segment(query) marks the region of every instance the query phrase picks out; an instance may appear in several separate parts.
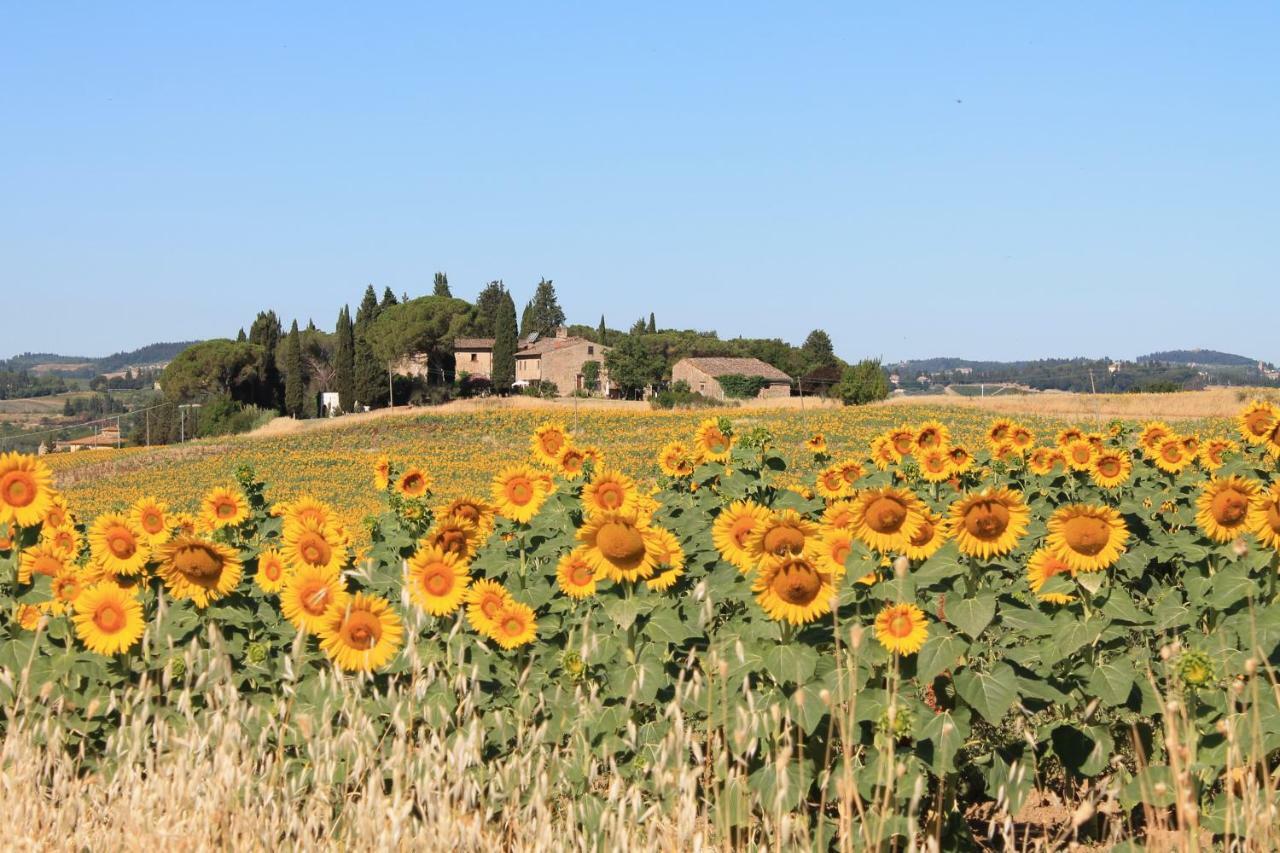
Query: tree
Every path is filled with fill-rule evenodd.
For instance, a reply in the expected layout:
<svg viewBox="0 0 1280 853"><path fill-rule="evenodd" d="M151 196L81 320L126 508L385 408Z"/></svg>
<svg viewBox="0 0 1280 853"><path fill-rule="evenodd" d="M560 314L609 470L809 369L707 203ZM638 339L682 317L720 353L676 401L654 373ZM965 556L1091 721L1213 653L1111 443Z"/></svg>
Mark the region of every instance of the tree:
<svg viewBox="0 0 1280 853"><path fill-rule="evenodd" d="M515 381L516 365L515 355L518 343L514 302L509 293L503 292L503 305L498 312L496 319L491 380L494 390L502 394L508 393Z"/></svg>
<svg viewBox="0 0 1280 853"><path fill-rule="evenodd" d="M636 336L645 335L649 329L646 320L641 316L632 326L629 331L629 335Z"/></svg>
<svg viewBox="0 0 1280 853"><path fill-rule="evenodd" d="M384 310L399 303L396 297L389 287L386 287L379 307L380 310Z"/></svg>
<svg viewBox="0 0 1280 853"><path fill-rule="evenodd" d="M602 314L597 332L598 338L598 342L602 345L607 345L607 329L604 315Z"/></svg>
<svg viewBox="0 0 1280 853"><path fill-rule="evenodd" d="M370 284L366 290L355 319L354 328L354 359L353 382L354 399L358 405L377 407L384 399L387 392L385 365L378 360L366 336L369 328L382 311L373 288Z"/></svg>
<svg viewBox="0 0 1280 853"><path fill-rule="evenodd" d="M335 350L335 379L339 396L339 404L342 411L353 413L355 402L354 363L354 331L348 306L344 306L339 315L335 332L336 339Z"/></svg>
<svg viewBox="0 0 1280 853"><path fill-rule="evenodd" d="M503 306L503 302L506 291L502 280L496 280L488 283L479 294L475 302L476 318L472 328L475 336L491 338L495 336L496 320Z"/></svg>
<svg viewBox="0 0 1280 853"><path fill-rule="evenodd" d="M258 367L259 386L253 402L264 408L280 410L283 393L283 383L277 364L277 350L282 331L280 322L274 311L266 311L258 314L248 333L248 341L261 347L261 361Z"/></svg>
<svg viewBox="0 0 1280 853"><path fill-rule="evenodd" d="M452 297L446 272L435 272L434 281L433 296L453 298Z"/></svg>
<svg viewBox="0 0 1280 853"><path fill-rule="evenodd" d="M303 364L300 334L297 321L293 320L286 344L285 361L284 401L286 413L296 418L305 417L304 405L305 397L305 379L303 375Z"/></svg>
<svg viewBox="0 0 1280 853"><path fill-rule="evenodd" d="M437 382L447 379L454 369L453 340L464 334L474 321L474 309L463 300L444 297L431 296L411 300L383 311L365 334L380 364L391 364L410 356L426 356L429 380Z"/></svg>
<svg viewBox="0 0 1280 853"><path fill-rule="evenodd" d="M245 331L242 326L239 330L238 335L236 339L237 342L247 342L247 336Z"/></svg>
<svg viewBox="0 0 1280 853"><path fill-rule="evenodd" d="M616 342L605 356L605 363L611 383L621 388L627 396L640 393L649 385L661 379L665 368L665 361L661 352L649 346L645 339L637 335L629 335Z"/></svg>
<svg viewBox="0 0 1280 853"><path fill-rule="evenodd" d="M846 405L859 405L885 399L889 396L890 390L888 378L879 359L865 359L855 365L845 368L841 379L832 389L832 396L838 398Z"/></svg>
<svg viewBox="0 0 1280 853"><path fill-rule="evenodd" d="M652 311L649 316L647 329L647 333L654 334L657 332L656 322L654 313Z"/></svg>
<svg viewBox="0 0 1280 853"><path fill-rule="evenodd" d="M598 389L601 365L599 361L595 360L588 360L583 363L582 370L583 383L585 388L590 391L594 391Z"/></svg>
<svg viewBox="0 0 1280 853"><path fill-rule="evenodd" d="M808 373L819 369L836 365L837 361L829 335L823 329L815 329L809 333L800 349L803 362L803 372Z"/></svg>
<svg viewBox="0 0 1280 853"><path fill-rule="evenodd" d="M554 335L558 327L565 325L566 315L558 301L552 281L544 278L538 283L533 297L525 311L521 326L521 335L536 333L543 336Z"/></svg>
<svg viewBox="0 0 1280 853"><path fill-rule="evenodd" d="M263 362L263 351L261 346L254 343L215 339L190 346L179 354L164 370L161 377L161 385L168 400L179 403L203 400L212 395L224 395L241 404L253 403L259 388L259 370Z"/></svg>
<svg viewBox="0 0 1280 853"><path fill-rule="evenodd" d="M532 332L536 331L533 327L533 303L531 301L527 303L522 312L520 321L519 334L521 338L527 338Z"/></svg>

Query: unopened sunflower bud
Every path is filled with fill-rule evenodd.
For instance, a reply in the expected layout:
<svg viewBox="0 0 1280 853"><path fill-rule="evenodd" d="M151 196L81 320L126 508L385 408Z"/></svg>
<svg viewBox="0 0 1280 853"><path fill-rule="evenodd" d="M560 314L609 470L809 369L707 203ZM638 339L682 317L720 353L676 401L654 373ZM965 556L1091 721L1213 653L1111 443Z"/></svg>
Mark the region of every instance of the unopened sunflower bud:
<svg viewBox="0 0 1280 853"><path fill-rule="evenodd" d="M903 555L896 558L893 565L895 577L901 579L906 577L910 568L910 559Z"/></svg>
<svg viewBox="0 0 1280 853"><path fill-rule="evenodd" d="M1256 674L1258 663L1256 659L1251 657L1245 661L1244 667L1246 675L1252 677Z"/></svg>
<svg viewBox="0 0 1280 853"><path fill-rule="evenodd" d="M819 698L823 705L829 707L831 706L832 696L828 689L824 688L819 693Z"/></svg>

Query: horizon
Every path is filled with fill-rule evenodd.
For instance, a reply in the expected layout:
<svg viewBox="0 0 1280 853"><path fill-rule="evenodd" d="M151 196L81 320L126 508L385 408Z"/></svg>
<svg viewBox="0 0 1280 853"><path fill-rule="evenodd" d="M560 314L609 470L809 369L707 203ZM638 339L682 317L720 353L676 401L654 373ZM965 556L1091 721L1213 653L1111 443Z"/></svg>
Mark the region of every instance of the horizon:
<svg viewBox="0 0 1280 853"><path fill-rule="evenodd" d="M542 275L552 279L571 318L623 327L653 311L666 328L714 328L723 337L780 338L797 345L812 328L826 329L842 359L1014 361L1061 358L1066 348L1126 359L1184 344L1280 363L1280 349L1266 324L1241 321L1264 304L1280 251L1270 232L1280 185L1273 145L1280 131L1280 66L1268 59L1280 9L1263 3L1211 9L1150 4L1035 8L830 9L669 5L550 14L530 7L322 9L298 5L181 9L24 7L9 11L0 61L0 106L18 121L0 141L0 281L12 323L5 342L15 352L128 352L128 344L230 337L263 309L330 329L342 303L355 304L365 283L422 296L437 269L448 270L455 295L470 301L487 281L502 278L521 304Z"/></svg>

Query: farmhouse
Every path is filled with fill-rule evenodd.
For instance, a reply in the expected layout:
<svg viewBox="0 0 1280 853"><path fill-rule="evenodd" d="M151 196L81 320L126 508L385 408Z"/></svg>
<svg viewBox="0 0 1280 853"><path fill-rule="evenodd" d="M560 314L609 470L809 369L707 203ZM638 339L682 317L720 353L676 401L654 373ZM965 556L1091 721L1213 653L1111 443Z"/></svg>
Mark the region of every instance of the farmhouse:
<svg viewBox="0 0 1280 853"><path fill-rule="evenodd" d="M685 381L691 390L713 399L726 399L727 395L719 380L728 376L760 377L765 383L758 393L758 398L790 397L792 380L788 375L777 368L759 359L753 358L717 357L691 357L682 359L672 367L672 382Z"/></svg>
<svg viewBox="0 0 1280 853"><path fill-rule="evenodd" d="M121 434L119 428L114 426L103 426L100 432L85 437L55 442L54 452L73 452L83 450L106 450L118 448L121 444Z"/></svg>
<svg viewBox="0 0 1280 853"><path fill-rule="evenodd" d="M567 396L578 390L595 390L607 395L612 391L604 366L604 357L610 348L584 338L569 335L567 328L560 326L552 338L532 335L517 342L515 386L524 387L540 382L549 382L556 386L558 395ZM474 377L490 379L492 375L494 338L459 338L453 342L457 374L466 373ZM598 388L587 389L586 364L595 361L598 365Z"/></svg>

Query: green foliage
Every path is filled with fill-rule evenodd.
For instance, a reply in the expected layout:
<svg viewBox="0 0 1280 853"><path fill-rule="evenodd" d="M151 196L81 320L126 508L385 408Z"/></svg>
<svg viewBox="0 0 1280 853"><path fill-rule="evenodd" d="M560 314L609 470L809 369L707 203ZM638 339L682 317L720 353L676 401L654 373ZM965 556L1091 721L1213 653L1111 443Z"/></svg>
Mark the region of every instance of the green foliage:
<svg viewBox="0 0 1280 853"><path fill-rule="evenodd" d="M544 278L537 285L534 296L527 306L520 328L520 336L525 337L532 333L547 336L554 335L557 328L565 324L567 316L558 301L552 281Z"/></svg>
<svg viewBox="0 0 1280 853"><path fill-rule="evenodd" d="M859 405L886 399L890 393L888 378L878 359L862 361L845 369L840 380L831 390L831 395L839 399L846 405Z"/></svg>
<svg viewBox="0 0 1280 853"><path fill-rule="evenodd" d="M596 360L588 360L583 363L582 370L583 382L586 389L592 391L597 390L601 372L601 363Z"/></svg>
<svg viewBox="0 0 1280 853"><path fill-rule="evenodd" d="M305 397L305 379L303 372L301 337L296 320L292 324L286 344L285 373L285 393L284 398L286 413L296 418L305 417L304 403Z"/></svg>
<svg viewBox="0 0 1280 853"><path fill-rule="evenodd" d="M355 351L354 330L348 306L344 306L340 312L335 330L335 382L339 395L339 401L342 412L355 412Z"/></svg>
<svg viewBox="0 0 1280 853"><path fill-rule="evenodd" d="M426 356L432 381L439 382L452 374L454 366L453 342L456 337L462 336L474 321L474 309L464 300L434 296L410 300L382 311L366 333L379 365L393 364L409 356Z"/></svg>
<svg viewBox="0 0 1280 853"><path fill-rule="evenodd" d="M258 388L264 356L262 347L254 343L215 339L191 346L179 354L165 369L161 378L161 386L167 398L175 402L188 402L199 401L211 395L223 394L238 402L251 403L259 398Z"/></svg>
<svg viewBox="0 0 1280 853"><path fill-rule="evenodd" d="M661 380L665 364L659 344L649 337L631 334L616 342L605 356L605 364L612 384L622 389L626 396L637 396L647 387Z"/></svg>
<svg viewBox="0 0 1280 853"><path fill-rule="evenodd" d="M433 283L433 296L442 297L452 298L452 294L449 285L446 272L435 272Z"/></svg>
<svg viewBox="0 0 1280 853"><path fill-rule="evenodd" d="M822 328L811 331L800 348L804 374L823 368L836 366L839 362L835 355L832 342L828 334Z"/></svg>
<svg viewBox="0 0 1280 853"><path fill-rule="evenodd" d="M514 302L509 293L503 292L501 305L498 310L495 328L495 338L491 376L493 387L497 393L504 394L509 392L516 379L516 352L518 343Z"/></svg>
<svg viewBox="0 0 1280 853"><path fill-rule="evenodd" d="M763 389L768 386L770 380L760 376L750 376L739 374L727 374L716 377L726 397L730 399L755 399Z"/></svg>
<svg viewBox="0 0 1280 853"><path fill-rule="evenodd" d="M259 312L249 331L248 338L250 343L255 344L260 348L260 357L258 367L258 379L254 402L264 408L281 408L283 392L283 382L277 364L277 351L282 333L280 321L274 311Z"/></svg>
<svg viewBox="0 0 1280 853"><path fill-rule="evenodd" d="M490 281L480 292L475 303L475 320L472 331L475 336L492 338L496 336L496 325L499 314L504 307L504 300L508 296L502 280Z"/></svg>

